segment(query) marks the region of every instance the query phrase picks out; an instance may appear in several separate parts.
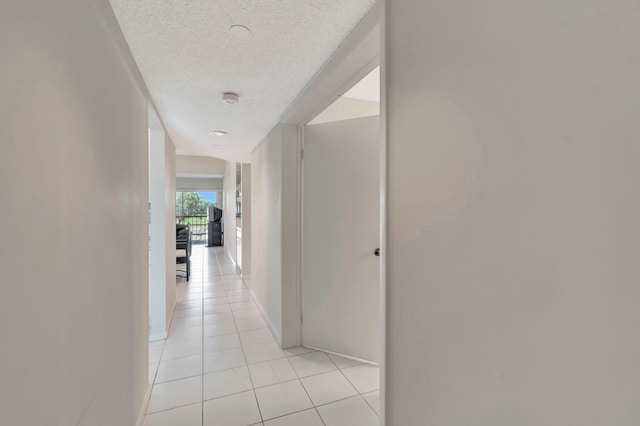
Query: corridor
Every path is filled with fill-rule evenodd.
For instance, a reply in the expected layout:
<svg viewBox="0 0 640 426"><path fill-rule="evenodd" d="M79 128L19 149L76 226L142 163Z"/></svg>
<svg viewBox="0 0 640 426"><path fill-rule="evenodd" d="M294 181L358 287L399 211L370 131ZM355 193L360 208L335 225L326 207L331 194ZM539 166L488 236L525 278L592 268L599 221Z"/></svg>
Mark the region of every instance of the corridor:
<svg viewBox="0 0 640 426"><path fill-rule="evenodd" d="M180 283L177 304L167 340L149 344L149 379L153 386L144 426L244 426L253 425L278 426L373 426L379 424L379 370L377 366L302 347L283 351L278 346L246 287L222 248L208 248L199 245L193 247L191 281Z"/></svg>

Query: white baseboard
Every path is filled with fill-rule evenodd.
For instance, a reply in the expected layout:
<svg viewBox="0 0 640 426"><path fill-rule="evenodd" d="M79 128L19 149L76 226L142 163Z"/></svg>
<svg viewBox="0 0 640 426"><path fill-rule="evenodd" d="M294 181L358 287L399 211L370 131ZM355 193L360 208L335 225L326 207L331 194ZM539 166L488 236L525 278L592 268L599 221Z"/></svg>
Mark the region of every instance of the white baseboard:
<svg viewBox="0 0 640 426"><path fill-rule="evenodd" d="M151 394L152 389L152 385L150 383L147 387L143 401L136 424L136 426L143 426L147 409Z"/></svg>
<svg viewBox="0 0 640 426"><path fill-rule="evenodd" d="M326 349L319 348L312 346L305 345L304 347L327 353L336 355L340 357L350 359L359 362L363 364L372 364L378 366L380 365L377 362L360 358L354 357L340 353L326 350Z"/></svg>
<svg viewBox="0 0 640 426"><path fill-rule="evenodd" d="M163 331L165 332L150 334L149 337L149 342L153 342L163 340L167 338L167 331Z"/></svg>
<svg viewBox="0 0 640 426"><path fill-rule="evenodd" d="M269 328L274 336L279 346L282 348L282 339L280 334L269 318L267 314L254 292L253 289L249 289L251 297Z"/></svg>
<svg viewBox="0 0 640 426"><path fill-rule="evenodd" d="M173 305L170 310L170 316L167 322L167 330L163 331L164 332L150 334L149 338L149 342L153 342L167 339L168 335L168 330L172 322L173 317L175 313L178 295L177 286L176 289L176 295Z"/></svg>
<svg viewBox="0 0 640 426"><path fill-rule="evenodd" d="M231 253L228 249L225 249L225 252L233 264L234 268L238 268L237 264L234 258Z"/></svg>
<svg viewBox="0 0 640 426"><path fill-rule="evenodd" d="M173 305L170 310L170 316L167 323L167 333L172 323L176 308L179 294L177 286L176 287L176 293L174 299Z"/></svg>

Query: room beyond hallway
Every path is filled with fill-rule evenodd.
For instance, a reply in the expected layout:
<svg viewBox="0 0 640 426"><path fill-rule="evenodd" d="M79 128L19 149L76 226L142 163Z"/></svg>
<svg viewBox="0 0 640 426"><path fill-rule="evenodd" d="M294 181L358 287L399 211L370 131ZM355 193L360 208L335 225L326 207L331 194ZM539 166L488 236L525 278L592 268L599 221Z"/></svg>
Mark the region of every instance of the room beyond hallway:
<svg viewBox="0 0 640 426"><path fill-rule="evenodd" d="M246 287L222 248L209 248L194 244L192 258L192 280L180 284L176 308L167 340L149 344L149 376L153 386L144 426L245 426L254 425L277 426L339 426L344 425L373 426L379 424L379 368L375 365L301 347L283 351L278 346Z"/></svg>

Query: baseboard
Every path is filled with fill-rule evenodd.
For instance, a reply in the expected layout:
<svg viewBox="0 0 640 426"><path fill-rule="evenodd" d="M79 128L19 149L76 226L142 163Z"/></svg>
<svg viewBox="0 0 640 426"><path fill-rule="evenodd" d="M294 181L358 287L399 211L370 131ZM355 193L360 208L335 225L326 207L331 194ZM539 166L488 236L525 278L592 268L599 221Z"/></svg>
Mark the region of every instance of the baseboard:
<svg viewBox="0 0 640 426"><path fill-rule="evenodd" d="M229 250L225 249L225 252L233 264L234 268L236 268L237 270L238 267L236 262Z"/></svg>
<svg viewBox="0 0 640 426"><path fill-rule="evenodd" d="M174 298L173 305L170 311L170 317L168 318L167 327L167 335L169 330L175 313L177 304L177 300L179 295L178 289L176 283L176 293Z"/></svg>
<svg viewBox="0 0 640 426"><path fill-rule="evenodd" d="M280 334L276 328L272 323L263 307L259 301L253 290L254 289L249 289L251 297L269 328L274 336L279 346L282 348L282 339Z"/></svg>
<svg viewBox="0 0 640 426"><path fill-rule="evenodd" d="M143 401L142 406L140 410L136 424L136 426L143 426L147 409L151 394L152 389L152 385L148 384Z"/></svg>
<svg viewBox="0 0 640 426"><path fill-rule="evenodd" d="M170 316L168 319L165 331L159 333L149 334L149 342L153 342L162 340L167 339L168 335L168 331L172 321L176 308L178 293L176 288L176 295L173 305L170 310Z"/></svg>
<svg viewBox="0 0 640 426"><path fill-rule="evenodd" d="M168 335L166 330L164 332L152 334L149 335L149 342L153 342L162 340L166 339Z"/></svg>
<svg viewBox="0 0 640 426"><path fill-rule="evenodd" d="M319 348L312 346L305 345L304 347L315 350L324 352L330 354L336 355L345 358L353 360L359 362L363 364L375 364L373 365L379 366L378 362L364 359L351 356L336 352L326 350L326 349Z"/></svg>

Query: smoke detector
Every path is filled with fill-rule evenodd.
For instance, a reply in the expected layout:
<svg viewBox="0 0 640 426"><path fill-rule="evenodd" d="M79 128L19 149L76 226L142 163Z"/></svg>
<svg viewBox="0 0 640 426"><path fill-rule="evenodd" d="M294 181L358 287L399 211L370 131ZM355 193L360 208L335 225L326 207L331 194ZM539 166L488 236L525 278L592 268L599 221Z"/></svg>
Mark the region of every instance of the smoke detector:
<svg viewBox="0 0 640 426"><path fill-rule="evenodd" d="M238 102L239 102L239 98L238 94L231 92L225 92L222 97L222 101L228 104L234 104Z"/></svg>
<svg viewBox="0 0 640 426"><path fill-rule="evenodd" d="M229 29L230 34L235 38L239 40L244 40L248 39L251 35L251 30L247 27L243 25L232 25Z"/></svg>

